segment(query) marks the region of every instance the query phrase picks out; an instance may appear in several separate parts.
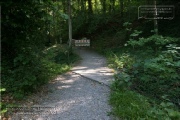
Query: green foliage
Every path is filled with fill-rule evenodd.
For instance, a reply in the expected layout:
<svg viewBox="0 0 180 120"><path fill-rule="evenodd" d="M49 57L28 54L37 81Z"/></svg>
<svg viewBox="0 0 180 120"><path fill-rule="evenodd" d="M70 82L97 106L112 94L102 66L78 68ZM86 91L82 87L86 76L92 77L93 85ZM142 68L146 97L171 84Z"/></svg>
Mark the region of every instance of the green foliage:
<svg viewBox="0 0 180 120"><path fill-rule="evenodd" d="M0 103L0 111L1 109L0 114L6 113L5 112L7 111L3 102L1 100ZM7 90L5 88L1 88L0 86L0 96L2 93L3 92Z"/></svg>
<svg viewBox="0 0 180 120"><path fill-rule="evenodd" d="M47 82L47 78L40 75L42 73L46 71L44 67L41 64L40 57L38 57L34 52L25 50L23 51L27 54L20 54L14 59L13 68L14 69L9 70L8 68L4 67L2 73L3 73L2 78L2 84L6 89L8 93L13 93L14 97L17 98L23 98L23 95L27 94L31 92L39 86Z"/></svg>
<svg viewBox="0 0 180 120"><path fill-rule="evenodd" d="M131 39L127 42L128 44L134 47L146 47L154 49L158 50L156 49L160 50L167 45L171 43L175 43L180 39L169 37L165 37L158 35L153 35L147 38L139 38L139 40L135 40ZM138 36L140 32L137 31L134 33L130 35L137 36Z"/></svg>
<svg viewBox="0 0 180 120"><path fill-rule="evenodd" d="M156 97L166 94L173 102L178 104L178 100L180 96L179 91L180 91L179 84L180 77L179 76L179 69L178 65L180 61L178 60L173 60L173 59L172 55L167 55L169 54L165 53L161 55L160 55L157 57L148 61L145 61L143 65L136 68L139 72L136 77L135 81L139 81L139 85L141 89L147 93L152 95ZM151 86L150 86L146 84L151 84ZM138 77L139 75L143 77Z"/></svg>
<svg viewBox="0 0 180 120"><path fill-rule="evenodd" d="M141 35L142 31L133 30L135 31L129 36L134 37L140 36L139 35L140 33Z"/></svg>
<svg viewBox="0 0 180 120"><path fill-rule="evenodd" d="M94 1L94 4L84 0L79 1L75 0L72 4L73 38L77 38L87 37L92 40L91 45L101 52L105 52L104 48L115 47L121 47L125 43L129 46L134 46L138 51L138 48L144 50L139 52L139 56L128 53L121 55L116 53L111 56L112 58L110 61L114 63L109 66L115 67L119 73L116 76L117 79L123 79L123 84L118 84L125 86L122 88L133 88L145 94L150 94L155 93L156 89L160 95L156 94L157 98L167 90L168 98L175 103L177 102L179 87L179 52L174 45L174 43L179 44L179 39L154 35L148 38L140 38L142 34L148 33L153 27L153 21L146 22L149 24L142 24L140 20L135 20L137 16L137 12L134 10L140 5L147 4L147 1L137 1L133 0L121 1ZM0 2L2 10L2 34L1 38L2 50L2 65L1 69L2 87L7 89L1 94L13 94L14 97L18 98L22 98L27 94L34 91L39 86L47 82L51 78L57 74L67 71L72 63L77 59L76 55L65 48L59 47L53 47L45 51L45 45L48 46L61 42L66 43L68 39L67 14L67 2L64 0L61 1L37 0L31 1L19 1L15 2L9 1L2 1ZM164 35L179 36L179 19L176 19L179 15L177 10L175 13L175 19L171 21L165 21L165 20L158 22L159 26L159 33ZM122 22L127 19L133 23L124 22L124 27L128 27L127 31L123 29ZM167 4L176 4L178 0L168 0ZM139 27L142 27L143 32L133 29ZM131 38L128 44L126 42L128 39L131 33ZM157 0L158 3L165 2L161 0ZM150 87L146 84L153 84ZM166 45L170 46L166 50ZM130 13L136 13L131 15ZM164 29L164 25L167 29Z"/></svg>
<svg viewBox="0 0 180 120"><path fill-rule="evenodd" d="M1 103L2 110L6 111L5 107L10 104L5 100L6 96L13 98L13 100L26 98L27 95L31 93L36 91L41 85L46 84L50 80L57 75L65 72L70 69L70 64L77 60L77 55L71 52L67 54L67 53L63 51L68 51L67 47L57 46L51 49L44 51L44 49L52 44L60 42L60 34L62 30L62 25L67 17L60 9L60 2L55 2L47 0L42 1L36 0L31 1L19 1L15 2L9 1L1 1L0 3L2 7L2 30L1 43L2 47L1 49L2 53L1 74L1 86L7 90L3 91L2 94L3 103ZM55 50L56 48L57 52L53 53ZM11 102L11 99L7 101Z"/></svg>
<svg viewBox="0 0 180 120"><path fill-rule="evenodd" d="M112 64L109 64L109 66L115 68L116 66L116 69L121 69L126 68L131 69L132 66L134 61L132 57L130 57L130 54L126 53L121 54L123 55L117 55L112 53L111 57L110 55L109 58L109 62Z"/></svg>
<svg viewBox="0 0 180 120"><path fill-rule="evenodd" d="M12 96L14 100L15 99L21 99L26 98L26 96L33 92L36 92L41 85L45 84L49 81L53 79L58 75L68 71L71 67L71 64L78 60L79 58L77 55L72 52L69 56L71 56L69 59L66 53L67 50L68 52L68 47L63 45L55 45L53 46L45 49L38 58L37 54L30 52L30 53L26 51L26 55L24 54L18 56L14 61L14 69L12 70L8 70L7 68L3 67L2 78L2 85L4 88L0 90L1 91L3 91L2 95L2 99L7 95L11 97ZM0 105L1 109L3 113L7 112L6 108L10 105L7 101L5 102L1 102ZM31 56L31 58L28 57Z"/></svg>
<svg viewBox="0 0 180 120"><path fill-rule="evenodd" d="M180 117L180 113L177 109L176 111L174 104L170 102L162 102L159 104L157 104L154 102L150 104L149 100L148 98L141 95L139 93L128 90L126 89L128 88L119 83L124 80L122 79L116 79L116 81L112 84L111 89L112 89L109 101L112 106L113 106L112 113L114 115L115 115L121 119L125 119L130 120L134 119L135 120L148 119L152 119L152 120L156 119L161 120L167 119L168 120L178 120ZM126 80L126 84L128 83ZM125 89L122 89L123 88Z"/></svg>
<svg viewBox="0 0 180 120"><path fill-rule="evenodd" d="M67 47L62 49L62 46L55 46L45 51L44 50L43 56L45 57L41 57L31 51L32 52L23 51L27 53L26 54L22 54L15 58L14 61L14 69L12 70L8 70L8 69L4 67L3 69L2 82L2 86L4 86L5 87L7 91L5 92L9 93L13 93L14 97L17 98L22 98L27 94L32 92L37 89L40 85L47 83L51 78L58 74L64 73L65 72L70 69L69 63L72 63L77 60L78 56L74 54L70 55L72 59L68 59L68 55L65 55L63 49L67 51Z"/></svg>
<svg viewBox="0 0 180 120"><path fill-rule="evenodd" d="M128 41L127 45L131 45L135 48L140 47L134 52L133 49L127 48L127 50L123 50L121 47L121 51L111 52L108 53L109 62L109 66L115 68L117 72L116 73L115 78L116 80L112 88L114 90L119 92L113 91L111 97L110 101L113 105L115 109L113 113L120 117L125 115L124 119L161 119L159 120L167 119L171 119L178 120L180 117L180 113L175 105L179 105L180 92L180 88L179 84L180 78L179 73L180 69L180 53L179 48L176 43L178 39L154 35L147 38L142 38L138 41ZM133 90L151 98L151 99L157 102L151 103L153 107L149 107L148 109L144 111L145 117L143 117L137 112L135 117L133 116L129 117L131 113L134 113L134 111L129 110L130 113L123 113L123 111L119 110L119 106L124 106L125 103L126 105L126 101L121 101L123 97L119 95L122 94L128 95L128 93L124 93L124 91L129 92L129 90ZM113 103L111 99L115 99L117 103ZM129 95L129 98L131 99L132 95ZM154 48L160 48L158 49L152 49ZM161 96L166 96L165 98ZM131 105L127 106L130 107Z"/></svg>
<svg viewBox="0 0 180 120"><path fill-rule="evenodd" d="M129 75L128 74L123 72L120 76L118 73L118 78L116 74L115 80L116 79L114 83L112 84L111 89L112 89L109 101L112 106L113 106L112 113L113 114L117 116L121 119L126 119L130 120L132 119L136 120L147 119L152 119L165 120L163 119L172 120L178 120L180 117L180 113L176 108L176 106L167 99L167 96L163 96L162 98L166 101L159 104L158 104L154 101L143 96L136 92L133 92L129 90L130 86L132 86L132 82Z"/></svg>
<svg viewBox="0 0 180 120"><path fill-rule="evenodd" d="M180 81L179 72L179 65L180 59L179 61L180 54L177 49L178 49L178 47L171 45L169 45L167 50L161 51L158 55L152 56L145 54L146 58L143 59L139 57L141 55L142 58L143 52L133 52L135 53L134 58L130 53L127 57L127 54L122 54L117 57L117 55L111 56L109 56L110 58L109 62L111 63L110 66L115 68L119 71L117 75L116 76L117 78L123 80L120 83L124 81L131 81L133 85L132 84L133 89L144 92L145 93L158 98L163 95L166 94L170 98L172 102L178 104L179 92L180 91L179 86L179 79ZM152 53L150 54L153 54L153 50Z"/></svg>
<svg viewBox="0 0 180 120"><path fill-rule="evenodd" d="M110 103L113 107L113 111L112 109L113 114L117 116L121 119L126 119L130 120L134 119L135 120L142 119L146 119L147 117L147 113L146 113L150 107L150 105L147 101L147 99L142 96L131 91L123 90L125 91L120 90L120 91L117 92L117 91L112 92L110 98Z"/></svg>
<svg viewBox="0 0 180 120"><path fill-rule="evenodd" d="M27 94L32 92L41 85L46 83L50 79L51 73L60 73L65 72L69 67L67 64L71 63L67 59L61 60L65 57L68 58L66 54L64 57L62 53L56 54L56 61L62 61L56 66L56 62L52 62L48 59L44 58L42 52L45 48L46 43L49 42L53 44L58 42L55 38L59 35L58 27L55 26L64 20L59 16L67 16L61 12L58 8L60 4L56 2L52 2L47 0L43 1L33 0L34 1L14 2L0 2L3 10L2 17L2 42L1 40L2 48L2 86L6 88L6 94L12 94L16 98L23 98ZM53 42L52 40L53 39L57 42ZM74 56L72 53L72 59Z"/></svg>
<svg viewBox="0 0 180 120"><path fill-rule="evenodd" d="M179 86L179 79L180 81L179 72L179 65L180 59L179 61L180 54L176 45L169 44L164 51L160 52L152 58L149 58L142 60L139 61L133 65L134 67L135 73L131 70L126 71L131 75L134 82L137 86L136 89L143 91L147 94L151 95L158 98L162 95L166 94L170 98L172 102L178 104L178 98L180 97L179 92L180 91ZM144 43L149 42L153 42L150 40L158 40L156 41L152 41L155 42L154 46L157 47L162 48L169 43L172 43L177 41L177 39L169 38L163 38L162 36L158 37L159 36L153 37L155 36L146 39ZM143 41L138 41L135 43L143 43ZM142 44L142 46L146 46L148 44ZM133 44L137 46L140 44ZM158 49L161 50L163 49Z"/></svg>
<svg viewBox="0 0 180 120"><path fill-rule="evenodd" d="M174 104L173 104L170 102L163 102L159 105L154 106L147 111L147 115L152 119L165 120L165 119L170 120L178 120L180 117L180 112L176 110L174 110L174 106L175 108Z"/></svg>
<svg viewBox="0 0 180 120"><path fill-rule="evenodd" d="M123 26L127 28L128 27L133 23L127 22L125 22L124 21Z"/></svg>
<svg viewBox="0 0 180 120"><path fill-rule="evenodd" d="M49 72L44 74L48 74L48 75L53 77L57 75L58 74L64 73L65 72L69 70L70 70L71 66L71 64L78 60L79 60L78 54L77 56L75 53L72 52L69 56L68 51L68 47L66 46L59 45L55 45L47 49L43 52L45 56L43 60L43 64L45 67Z"/></svg>

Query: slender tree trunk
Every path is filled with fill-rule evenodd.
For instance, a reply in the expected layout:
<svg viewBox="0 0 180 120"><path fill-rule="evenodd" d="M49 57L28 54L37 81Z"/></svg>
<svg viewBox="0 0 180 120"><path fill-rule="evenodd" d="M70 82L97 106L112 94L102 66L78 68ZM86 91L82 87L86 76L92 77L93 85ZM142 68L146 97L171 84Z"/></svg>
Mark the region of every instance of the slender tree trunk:
<svg viewBox="0 0 180 120"><path fill-rule="evenodd" d="M81 11L83 11L83 12L87 9L85 8L86 6L86 0L81 0Z"/></svg>
<svg viewBox="0 0 180 120"><path fill-rule="evenodd" d="M71 16L71 0L69 0L68 3L68 9L69 17L68 21L69 27L69 47L71 50L72 46L72 29Z"/></svg>
<svg viewBox="0 0 180 120"><path fill-rule="evenodd" d="M102 7L103 13L106 13L106 0L101 0Z"/></svg>
<svg viewBox="0 0 180 120"><path fill-rule="evenodd" d="M111 4L112 0L109 0L109 13L111 13L112 9L112 2Z"/></svg>
<svg viewBox="0 0 180 120"><path fill-rule="evenodd" d="M109 12L112 12L113 11L114 13L115 9L115 0L109 0Z"/></svg>
<svg viewBox="0 0 180 120"><path fill-rule="evenodd" d="M94 3L95 11L97 11L97 4L98 4L97 0L95 0L95 5Z"/></svg>
<svg viewBox="0 0 180 120"><path fill-rule="evenodd" d="M56 22L55 9L53 9L53 35L54 43L57 44L56 33Z"/></svg>
<svg viewBox="0 0 180 120"><path fill-rule="evenodd" d="M124 4L124 0L119 0L120 2L120 9L121 17L123 17Z"/></svg>
<svg viewBox="0 0 180 120"><path fill-rule="evenodd" d="M80 9L80 0L77 0L78 5L77 3L78 7L78 12Z"/></svg>
<svg viewBox="0 0 180 120"><path fill-rule="evenodd" d="M158 20L156 19L157 17L157 13L156 4L156 0L154 0L154 6L155 10L154 19L154 28L155 34L158 34Z"/></svg>
<svg viewBox="0 0 180 120"><path fill-rule="evenodd" d="M89 14L92 14L93 13L92 6L92 1L90 0L88 0L88 10Z"/></svg>
<svg viewBox="0 0 180 120"><path fill-rule="evenodd" d="M67 2L64 0L62 2L63 8L63 12L66 13L67 13Z"/></svg>
<svg viewBox="0 0 180 120"><path fill-rule="evenodd" d="M111 0L112 4L112 7L111 9L114 13L115 9L115 0Z"/></svg>

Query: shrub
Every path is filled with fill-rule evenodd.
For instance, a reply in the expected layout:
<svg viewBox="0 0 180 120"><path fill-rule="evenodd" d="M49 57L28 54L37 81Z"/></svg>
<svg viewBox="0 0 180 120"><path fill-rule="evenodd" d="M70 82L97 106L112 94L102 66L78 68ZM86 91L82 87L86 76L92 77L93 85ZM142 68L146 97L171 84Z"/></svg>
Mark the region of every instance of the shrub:
<svg viewBox="0 0 180 120"><path fill-rule="evenodd" d="M9 93L13 93L13 96L16 98L23 98L23 95L27 94L34 91L37 87L47 82L48 80L49 79L45 76L40 75L44 72L46 73L47 71L43 65L42 67L41 59L38 55L31 51L26 51L25 49L25 55L24 53L20 54L14 59L13 68L9 69L3 66L4 67L2 73L2 87L3 85L6 89L6 92Z"/></svg>
<svg viewBox="0 0 180 120"><path fill-rule="evenodd" d="M133 46L134 48L138 47L142 49L136 49L136 51L130 48L129 50L122 50L125 48L121 48L121 51L116 51L115 53L111 52L108 53L109 60L110 64L108 65L116 69L115 81L112 87L113 91L110 100L111 103L114 107L113 113L121 118L128 119L161 119L159 120L167 119L171 119L178 120L180 117L180 112L178 111L180 94L180 82L179 84L180 78L180 53L179 48L176 43L177 39L159 36L158 35L156 39L154 35L150 37L142 40L136 41L129 41L127 45ZM128 95L129 99L130 98L137 95L130 95L129 91L133 90L135 94L139 94L145 95L149 99L145 98L151 105L146 112L145 109L143 115L140 115L141 112L137 110L137 114L133 110L134 108L128 109L129 113L124 113L120 109L126 104L126 100L123 100L122 94ZM130 103L134 103L130 101L130 102L127 106L127 108L132 106ZM132 114L136 114L136 117L130 115ZM140 102L140 98L137 98ZM158 48L157 50L153 48Z"/></svg>
<svg viewBox="0 0 180 120"><path fill-rule="evenodd" d="M147 47L145 48L149 47L147 48L152 48L152 49L157 51L158 50L162 50L162 48L163 48L167 45L169 44L178 42L179 39L175 38L168 37L164 37L159 35L153 35L147 38L139 38L139 40L135 40L131 39L128 41L127 40L128 45L130 45L137 48L138 47L143 48ZM137 35L135 34L139 35L137 33L133 33L133 34Z"/></svg>
<svg viewBox="0 0 180 120"><path fill-rule="evenodd" d="M76 61L79 58L73 52L68 59L68 54L65 53L66 50L67 52L67 48L62 46L54 46L44 51L44 52L40 54L42 55L34 53L31 49L27 50L22 50L22 54L20 54L14 59L13 66L12 68L5 67L6 62L3 62L2 79L2 86L6 88L5 94L6 93L13 95L15 99L16 98L20 99L27 95L28 94L35 91L38 87L46 83L50 80L55 76L59 74L63 73L70 69L70 64Z"/></svg>

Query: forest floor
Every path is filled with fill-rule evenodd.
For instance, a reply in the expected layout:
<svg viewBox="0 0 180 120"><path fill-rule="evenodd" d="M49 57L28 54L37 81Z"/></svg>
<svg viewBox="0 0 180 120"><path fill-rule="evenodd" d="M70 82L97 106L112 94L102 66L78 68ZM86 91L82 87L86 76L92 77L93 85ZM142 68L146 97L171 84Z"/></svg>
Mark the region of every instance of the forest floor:
<svg viewBox="0 0 180 120"><path fill-rule="evenodd" d="M108 68L107 65L106 58L86 48L77 48L76 52L82 59L75 64L71 71L62 75L57 76L57 78L51 81L44 89L46 89L47 93L46 95L42 95L38 97L38 102L37 102L29 107L33 107L34 115L28 114L19 115L12 117L15 118L22 119L22 118L26 120L26 118L29 120L29 118L39 120L113 120L113 116L109 114L111 111L111 107L108 103L109 96L110 90L109 86L113 80L113 70Z"/></svg>

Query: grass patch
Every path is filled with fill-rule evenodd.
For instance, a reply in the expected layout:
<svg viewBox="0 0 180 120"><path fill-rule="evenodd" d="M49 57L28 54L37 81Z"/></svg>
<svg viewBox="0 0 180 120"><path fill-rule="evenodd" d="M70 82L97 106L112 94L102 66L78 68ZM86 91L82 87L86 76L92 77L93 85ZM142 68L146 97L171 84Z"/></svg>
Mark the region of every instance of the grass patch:
<svg viewBox="0 0 180 120"><path fill-rule="evenodd" d="M179 120L180 118L180 113L171 102L163 102L160 104L158 104L154 101L153 100L143 96L138 93L137 92L126 89L122 90L122 89L117 88L119 82L115 81L112 85L111 87L112 89L110 96L109 102L112 106L113 108L111 114L115 115L116 116L120 119L127 120Z"/></svg>
<svg viewBox="0 0 180 120"><path fill-rule="evenodd" d="M147 118L147 116L146 114L149 108L150 108L150 104L147 101L147 99L140 95L135 93L136 92L125 90L121 91L115 91L111 92L110 99L110 103L113 107L112 113L122 119L136 120L140 118Z"/></svg>

